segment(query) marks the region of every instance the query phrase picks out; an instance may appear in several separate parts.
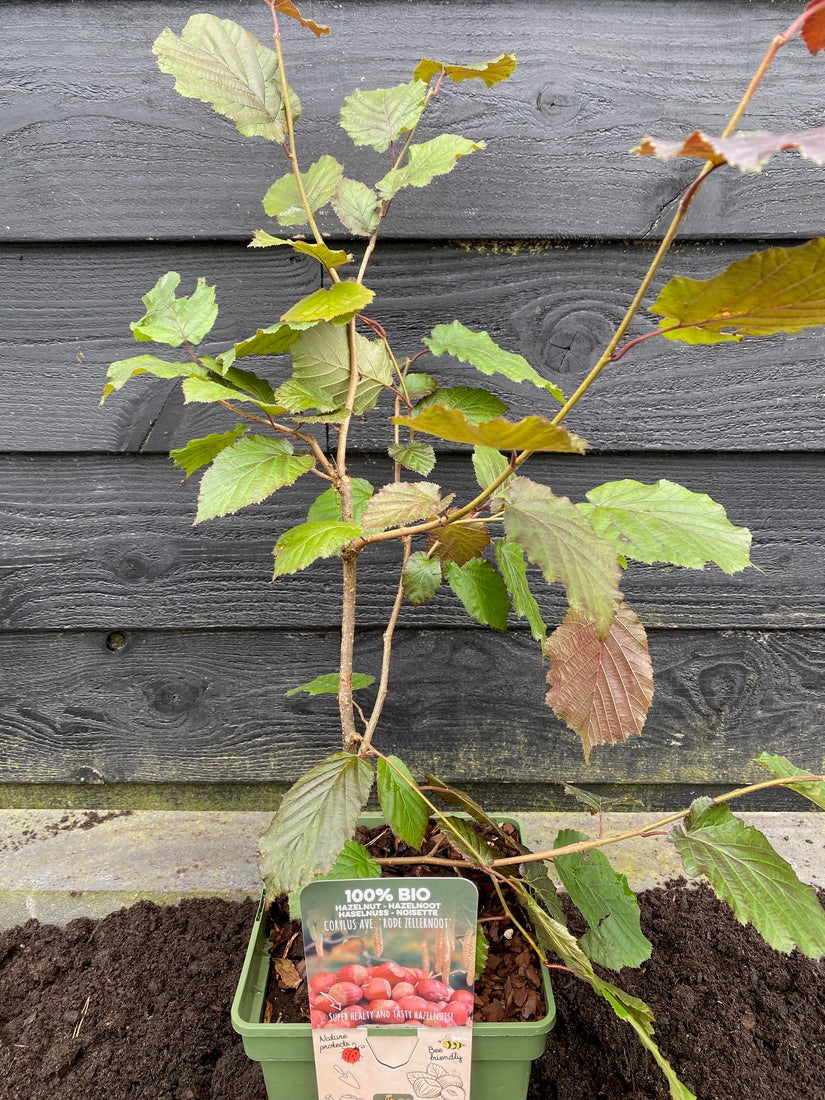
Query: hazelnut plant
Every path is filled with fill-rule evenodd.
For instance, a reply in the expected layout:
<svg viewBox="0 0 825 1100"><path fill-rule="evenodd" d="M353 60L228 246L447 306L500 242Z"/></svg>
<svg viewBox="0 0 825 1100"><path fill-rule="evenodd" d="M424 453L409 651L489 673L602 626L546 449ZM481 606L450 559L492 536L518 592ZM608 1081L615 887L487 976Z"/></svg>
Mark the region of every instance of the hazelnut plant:
<svg viewBox="0 0 825 1100"><path fill-rule="evenodd" d="M630 837L667 831L690 875L704 875L742 922L751 922L775 949L825 956L825 911L760 832L731 813L731 800L767 787L788 786L825 810L825 777L802 772L784 758L763 753L758 760L772 778L694 803L641 829L593 838L567 829L550 851L532 852L514 842L476 802L431 774L420 783L401 759L381 752L374 738L389 689L393 637L404 604L425 605L445 582L478 623L503 631L511 613L526 620L537 645L537 668L547 661L547 704L580 736L584 752L640 733L653 695L653 681L644 628L619 591L622 572L631 561L701 569L710 562L730 574L749 566L750 537L710 498L663 479L652 486L626 479L599 485L576 504L521 472L535 452L585 453L588 444L563 423L602 371L648 338L707 345L825 325L825 239L756 252L709 279L671 278L648 307L659 325L634 339L625 338L697 193L710 173L725 168L756 171L782 149L825 164L825 128L782 134L737 132L740 120L779 49L800 37L812 56L825 51L825 0L814 0L772 43L721 136L695 131L679 142L645 137L633 153L702 161L615 335L576 391L566 397L521 356L455 320L437 324L415 349L393 347L367 282L370 260L385 221L408 187L423 188L483 148L483 142L447 132L422 139L429 104L452 83L476 79L491 89L512 74L517 60L507 53L482 64L421 59L407 84L354 93L343 101L339 123L356 146L371 147L380 158L374 185L351 179L331 154L303 166L295 143L300 101L288 83L280 27L290 19L317 37L330 30L303 15L291 0L264 0L274 27L274 51L233 21L194 14L179 35L164 29L153 48L180 95L203 101L234 122L241 134L270 140L288 168L263 196L264 211L281 226L304 231L286 238L258 228L249 247L288 249L316 260L329 282L218 355L200 348L217 319L216 291L201 278L189 298L175 295L181 276L168 271L144 297L146 314L131 325L135 340L184 349L183 362L143 354L111 364L104 398L141 374L181 380L185 401L220 404L237 420L230 430L191 441L170 456L188 476L203 468L195 523L235 513L310 475L325 483L304 522L280 534L274 548L274 578L296 573L322 558L339 557L342 567L340 664L293 691L338 694L342 745L293 784L261 843L262 874L270 900L319 876L373 878L409 862L489 875L507 919L523 932L546 965L573 971L634 1028L667 1077L673 1098L692 1097L655 1045L651 1010L602 975L644 962L652 947L640 929L638 905L624 877L613 871L601 849ZM398 577L373 704L365 712L354 695L375 681L355 668L357 575L377 544L389 541L398 546ZM485 388L449 384L450 364L437 379L434 361L444 356L528 387L550 411L510 421L505 404ZM351 838L376 780L381 811L398 839L417 850L433 818L439 842L424 855L377 859ZM368 414L387 424L388 482L377 488L350 472L351 435ZM478 493L463 503L430 478L438 460L431 439L470 446ZM531 589L536 582L529 560L549 585L563 585L570 610L549 632ZM578 940L568 929L547 864L551 864L590 929ZM352 241L345 249L327 241L315 218L329 204ZM594 812L604 808L585 792L569 789ZM476 966L483 967L486 945L479 929ZM264 374L239 364L262 358Z"/></svg>

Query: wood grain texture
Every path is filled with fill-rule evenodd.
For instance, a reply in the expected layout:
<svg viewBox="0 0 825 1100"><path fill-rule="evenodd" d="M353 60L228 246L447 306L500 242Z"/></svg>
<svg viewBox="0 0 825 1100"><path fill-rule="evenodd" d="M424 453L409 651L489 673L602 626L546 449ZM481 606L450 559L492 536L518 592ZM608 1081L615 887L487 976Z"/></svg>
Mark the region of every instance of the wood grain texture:
<svg viewBox="0 0 825 1100"><path fill-rule="evenodd" d="M5 529L0 561L0 628L19 630L159 628L267 628L290 622L313 630L335 625L340 566L334 558L272 583L272 546L282 530L301 522L323 483L309 475L263 504L192 529L196 492L195 478L182 485L179 472L162 458L0 457L0 511ZM820 455L654 456L536 458L532 476L577 501L602 481L631 477L649 484L663 475L726 504L732 522L753 529L755 568L730 578L712 566L701 572L632 564L622 583L628 599L648 626L802 628L825 626L825 541L822 534L825 468ZM384 626L392 601L400 552L396 543L382 543L361 558L358 611L362 625ZM405 626L466 628L474 625L447 588L424 608L404 607ZM430 477L464 501L476 491L468 461L444 457ZM564 612L560 589L550 590L538 576L536 590L548 622L556 623ZM383 484L389 462L355 466L352 471Z"/></svg>
<svg viewBox="0 0 825 1100"><path fill-rule="evenodd" d="M468 82L439 97L422 136L451 130L488 140L488 149L435 186L436 208L418 191L396 200L388 232L404 237L638 237L660 233L660 218L697 170L687 162L661 164L626 156L646 132L672 138L698 127L713 133L722 128L772 37L800 12L797 2L684 0L676 7L661 0L590 0L497 0L496 4L454 3L411 4L400 0L315 0L313 14L334 24L334 35L319 43L298 28L286 27L288 66L305 108L299 131L304 164L329 151L345 160L349 174L373 181L386 171L386 162L353 147L336 126L340 102L355 87L387 86L406 79L422 55L476 60L507 50L519 53L519 69L511 82L488 91ZM21 0L3 4L5 78L0 132L6 197L0 235L7 240L245 237L263 221L259 197L286 166L273 147L239 136L228 121L173 93L171 78L157 71L150 44L166 24L179 31L196 6L188 0L145 0L138 6L118 0L89 0L82 4ZM825 226L821 168L781 157L762 178L720 171L709 181L691 218L689 231L701 237L819 234ZM746 120L748 129L791 130L822 125L821 62L798 45L783 51ZM266 11L254 0L218 0L209 11L247 23L263 40L271 33Z"/></svg>
<svg viewBox="0 0 825 1100"><path fill-rule="evenodd" d="M644 735L617 746L599 747L585 767L577 737L558 723L543 703L546 684L534 646L522 634L499 639L478 632L402 631L397 640L395 693L385 713L378 746L401 754L416 772L427 767L458 783L481 783L495 791L567 781L591 784L640 784L651 790L738 783L757 774L751 758L764 748L787 755L804 768L821 766L824 707L820 687L825 671L825 636L820 632L653 632L650 645L658 676L656 697ZM38 635L0 634L0 662L9 669L0 698L0 782L65 783L288 783L325 753L337 749L337 718L334 698L283 697L285 691L334 664L337 642L332 634L257 632L126 633L123 648L108 650L104 633L67 632ZM379 657L380 633L367 632L358 638L357 667L375 670Z"/></svg>
<svg viewBox="0 0 825 1100"><path fill-rule="evenodd" d="M178 383L138 378L98 407L109 362L147 351L132 339L128 324L143 313L141 297L167 269L182 273L181 293L189 293L200 275L216 285L220 314L205 350L219 352L277 318L298 298L319 286L319 268L311 259L248 251L240 245L172 244L127 248L120 246L0 246L0 355L6 394L0 413L2 451L113 451L163 453L193 437L232 426L232 414L204 405L183 406ZM553 247L475 243L464 248L393 243L376 252L368 281L378 294L369 314L383 323L399 356L416 354L433 325L458 319L472 328L485 329L506 348L522 353L542 373L570 394L605 346L649 263L653 246ZM825 422L822 405L825 333L814 330L791 336L749 339L734 345L688 347L651 339L607 369L568 423L600 450L825 450ZM486 385L500 394L516 417L539 411L552 416L558 407L548 394L495 377L487 378L447 357L420 360L446 384ZM655 289L675 273L706 279L752 250L748 245L679 245ZM380 419L353 431L355 448L386 447L389 426ZM248 361L275 382L287 376L289 359ZM633 335L651 330L651 318L636 321ZM175 360L175 349L157 347L159 356Z"/></svg>

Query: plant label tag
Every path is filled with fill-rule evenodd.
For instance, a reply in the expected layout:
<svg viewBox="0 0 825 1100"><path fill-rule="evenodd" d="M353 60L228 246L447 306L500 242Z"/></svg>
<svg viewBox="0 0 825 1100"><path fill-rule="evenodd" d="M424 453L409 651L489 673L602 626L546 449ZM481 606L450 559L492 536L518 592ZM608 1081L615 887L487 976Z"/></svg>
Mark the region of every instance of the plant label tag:
<svg viewBox="0 0 825 1100"><path fill-rule="evenodd" d="M442 877L390 879L324 880L305 886L300 896L318 1095L324 1100L469 1100L478 892L469 880Z"/></svg>

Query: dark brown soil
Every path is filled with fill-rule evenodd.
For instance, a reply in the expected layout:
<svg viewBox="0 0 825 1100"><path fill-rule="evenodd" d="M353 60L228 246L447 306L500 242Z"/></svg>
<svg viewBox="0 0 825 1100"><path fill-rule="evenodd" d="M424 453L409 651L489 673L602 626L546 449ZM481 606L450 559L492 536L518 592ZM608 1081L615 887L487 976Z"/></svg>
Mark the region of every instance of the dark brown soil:
<svg viewBox="0 0 825 1100"><path fill-rule="evenodd" d="M229 1008L255 906L202 899L166 909L144 902L99 921L75 920L63 931L33 921L0 935L0 1099L7 1100L264 1100L259 1067L247 1061L229 1023ZM650 1003L657 1017L657 1038L663 1051L700 1100L825 1100L825 964L774 954L750 929L743 929L709 891L669 887L642 894L643 926L655 945L653 958L640 972L623 971L621 984ZM559 1019L543 1059L535 1066L529 1100L666 1100L668 1092L658 1072L631 1032L581 984L560 973L555 980Z"/></svg>

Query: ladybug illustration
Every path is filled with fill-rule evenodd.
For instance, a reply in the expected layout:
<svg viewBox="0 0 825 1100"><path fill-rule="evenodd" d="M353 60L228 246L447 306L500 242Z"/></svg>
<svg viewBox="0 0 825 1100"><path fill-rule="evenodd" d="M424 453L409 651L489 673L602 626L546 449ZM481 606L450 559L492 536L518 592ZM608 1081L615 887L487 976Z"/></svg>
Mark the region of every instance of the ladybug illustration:
<svg viewBox="0 0 825 1100"><path fill-rule="evenodd" d="M344 1061L350 1064L354 1064L358 1062L361 1056L358 1048L354 1047L347 1047L342 1052L342 1057Z"/></svg>

